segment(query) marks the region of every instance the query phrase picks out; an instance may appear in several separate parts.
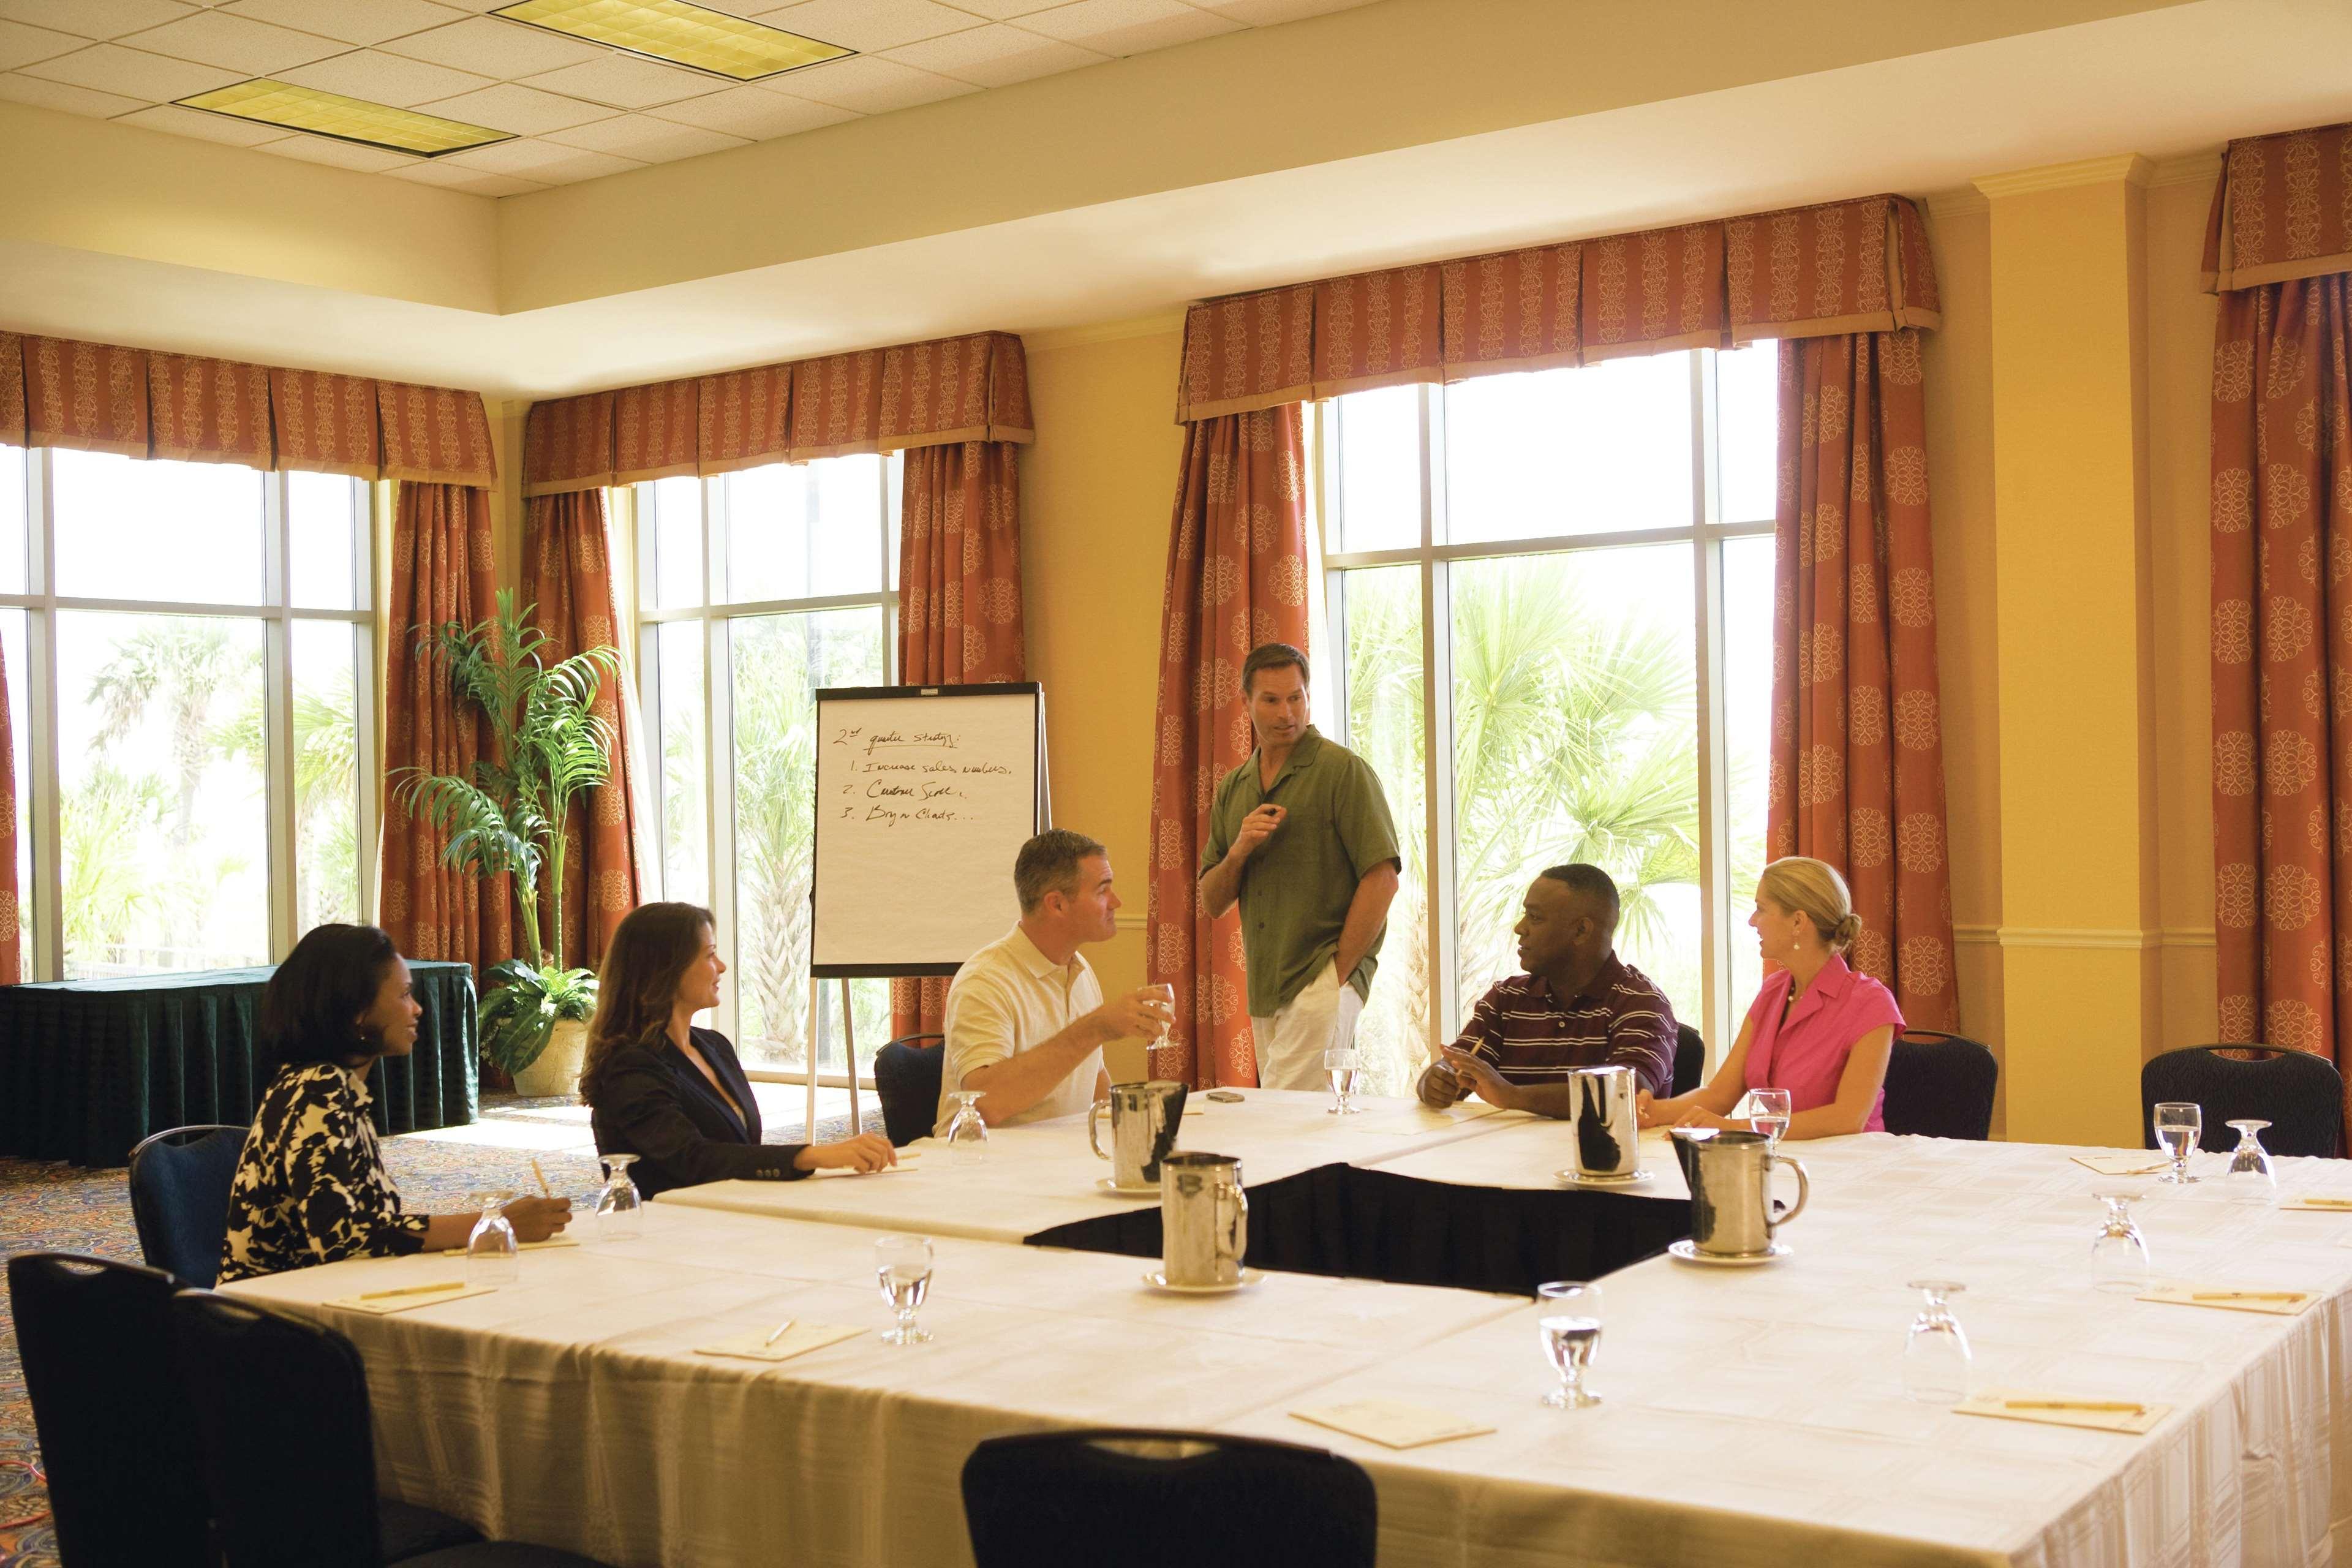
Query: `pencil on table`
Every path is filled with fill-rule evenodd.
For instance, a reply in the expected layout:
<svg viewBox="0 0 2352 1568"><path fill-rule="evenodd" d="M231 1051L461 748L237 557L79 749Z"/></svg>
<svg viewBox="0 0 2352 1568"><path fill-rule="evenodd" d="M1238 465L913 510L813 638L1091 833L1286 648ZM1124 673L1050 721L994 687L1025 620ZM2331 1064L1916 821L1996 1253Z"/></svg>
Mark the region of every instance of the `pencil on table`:
<svg viewBox="0 0 2352 1568"><path fill-rule="evenodd" d="M465 1289L462 1281L446 1281L429 1284L362 1293L358 1300L374 1300Z"/></svg>
<svg viewBox="0 0 2352 1568"><path fill-rule="evenodd" d="M2003 1401L2004 1408L2015 1410L2062 1410L2121 1413L2137 1415L2145 1414L2146 1407L2142 1404L2125 1402L2045 1400L2012 1400Z"/></svg>

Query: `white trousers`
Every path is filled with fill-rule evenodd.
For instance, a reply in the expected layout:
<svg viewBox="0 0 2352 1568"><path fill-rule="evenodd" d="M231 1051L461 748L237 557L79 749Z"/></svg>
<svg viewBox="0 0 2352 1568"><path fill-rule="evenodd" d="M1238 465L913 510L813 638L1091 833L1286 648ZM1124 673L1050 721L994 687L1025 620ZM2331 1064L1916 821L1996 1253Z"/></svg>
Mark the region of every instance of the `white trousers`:
<svg viewBox="0 0 2352 1568"><path fill-rule="evenodd" d="M1251 1016L1260 1087L1286 1089L1325 1089L1329 1082L1323 1059L1325 1050L1351 1045L1363 1002L1354 987L1338 981L1335 965L1328 963L1309 985L1271 1016Z"/></svg>

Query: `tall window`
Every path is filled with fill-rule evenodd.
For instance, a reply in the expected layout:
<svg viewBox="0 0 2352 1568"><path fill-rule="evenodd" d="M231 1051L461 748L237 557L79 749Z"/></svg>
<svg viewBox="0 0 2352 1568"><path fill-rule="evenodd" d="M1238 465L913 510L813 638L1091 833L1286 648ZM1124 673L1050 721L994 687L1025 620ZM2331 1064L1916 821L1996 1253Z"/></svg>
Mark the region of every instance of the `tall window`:
<svg viewBox="0 0 2352 1568"><path fill-rule="evenodd" d="M367 918L373 903L364 873L377 832L373 790L374 721L371 489L356 479L58 450L0 447L0 625L14 732L26 975L81 978L268 963L316 923Z"/></svg>
<svg viewBox="0 0 2352 1568"><path fill-rule="evenodd" d="M820 1080L846 1081L838 983L826 983L814 1022L809 983L815 689L894 682L900 467L898 457L856 456L756 468L709 479L678 477L635 486L639 563L642 702L661 749L657 780L663 897L709 906L731 972L723 984L716 1026L733 1037L754 1076L803 1079L814 1055ZM887 984L852 982L852 1016L864 1060L888 1037Z"/></svg>
<svg viewBox="0 0 2352 1568"><path fill-rule="evenodd" d="M1484 990L1517 968L1513 931L1526 886L1545 866L1582 859L1608 869L1622 889L1619 954L1653 977L1719 1056L1761 977L1757 948L1744 923L1762 856L1770 675L1777 349L1764 342L1732 353L1696 352L1611 361L1595 366L1356 393L1318 405L1322 511L1338 711L1324 718L1382 777L1404 847L1403 876L1360 1037L1381 1090L1403 1092L1434 1042L1452 1039Z"/></svg>

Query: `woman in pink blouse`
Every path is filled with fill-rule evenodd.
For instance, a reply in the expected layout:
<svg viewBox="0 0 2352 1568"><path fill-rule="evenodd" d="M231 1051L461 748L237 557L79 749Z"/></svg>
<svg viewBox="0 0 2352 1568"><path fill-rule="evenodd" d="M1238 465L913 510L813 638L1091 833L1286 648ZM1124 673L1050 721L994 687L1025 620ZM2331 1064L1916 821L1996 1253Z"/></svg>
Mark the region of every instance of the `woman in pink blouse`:
<svg viewBox="0 0 2352 1568"><path fill-rule="evenodd" d="M1748 1089L1788 1089L1793 1115L1785 1138L1806 1139L1882 1130L1883 1085L1894 1037L1905 1025L1894 998L1881 982L1850 968L1843 955L1862 929L1839 872L1820 860L1790 857L1769 864L1759 876L1750 926L1757 931L1768 973L1730 1052L1708 1083L1685 1095L1655 1100L1639 1096L1641 1125L1746 1128L1730 1115Z"/></svg>

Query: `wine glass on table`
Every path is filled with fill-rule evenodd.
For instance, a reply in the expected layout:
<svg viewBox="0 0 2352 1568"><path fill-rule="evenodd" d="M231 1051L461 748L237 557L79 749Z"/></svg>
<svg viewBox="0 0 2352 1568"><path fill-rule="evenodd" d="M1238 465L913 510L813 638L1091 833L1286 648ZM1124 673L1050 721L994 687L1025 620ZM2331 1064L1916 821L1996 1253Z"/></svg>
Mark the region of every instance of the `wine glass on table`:
<svg viewBox="0 0 2352 1568"><path fill-rule="evenodd" d="M1748 1120L1751 1131L1768 1138L1769 1154L1777 1154L1778 1144L1789 1127L1792 1115L1791 1091L1780 1089L1757 1089L1748 1091Z"/></svg>
<svg viewBox="0 0 2352 1568"><path fill-rule="evenodd" d="M1352 1100L1360 1078L1361 1058L1357 1050L1350 1047L1328 1049L1325 1053L1324 1060L1334 1097L1334 1104L1327 1109L1327 1113L1343 1116L1359 1112Z"/></svg>
<svg viewBox="0 0 2352 1568"><path fill-rule="evenodd" d="M608 1180L594 1200L593 1226L598 1241L631 1241L642 1234L643 1199L628 1171L639 1157L633 1153L614 1152L597 1155L608 1170Z"/></svg>
<svg viewBox="0 0 2352 1568"><path fill-rule="evenodd" d="M502 1207L516 1196L510 1189L478 1190L469 1194L468 1205L479 1210L479 1217L466 1243L465 1282L468 1289L512 1285L520 1279L519 1239Z"/></svg>
<svg viewBox="0 0 2352 1568"><path fill-rule="evenodd" d="M2130 1204L2143 1194L2137 1188L2118 1185L2095 1188L2092 1196L2105 1205L2099 1232L2092 1244L2090 1260L2094 1289L2103 1292L2135 1295L2147 1289L2150 1280L2150 1257L2147 1243L2130 1211Z"/></svg>
<svg viewBox="0 0 2352 1568"><path fill-rule="evenodd" d="M917 1314L926 1298L933 1266L933 1250L929 1239L921 1237L885 1236L876 1241L876 1268L878 1286L896 1313L896 1326L880 1336L885 1344L909 1346L929 1342L933 1336L917 1326Z"/></svg>
<svg viewBox="0 0 2352 1568"><path fill-rule="evenodd" d="M944 1135L951 1163L958 1165L976 1165L986 1162L989 1128L976 1107L985 1091L959 1089L949 1094L956 1108Z"/></svg>
<svg viewBox="0 0 2352 1568"><path fill-rule="evenodd" d="M1966 1334L1947 1302L1965 1289L1957 1281L1931 1279L1909 1280L1906 1288L1922 1292L1926 1304L1908 1327L1905 1350L1904 1374L1906 1392L1913 1399L1936 1405L1956 1405L1969 1397L1972 1354Z"/></svg>
<svg viewBox="0 0 2352 1568"><path fill-rule="evenodd" d="M2201 1131L2201 1108L2194 1102L2160 1102L2153 1109L2153 1130L2158 1143L2172 1160L2172 1170L2158 1179L2164 1184L2191 1184L2200 1179L2188 1173L2188 1155L2197 1145Z"/></svg>
<svg viewBox="0 0 2352 1568"><path fill-rule="evenodd" d="M1599 1284L1573 1281L1542 1283L1538 1287L1538 1334L1540 1346L1559 1381L1559 1387L1543 1396L1541 1403L1552 1408L1582 1408L1601 1402L1583 1385L1584 1377L1596 1353L1602 1325L1602 1293Z"/></svg>

